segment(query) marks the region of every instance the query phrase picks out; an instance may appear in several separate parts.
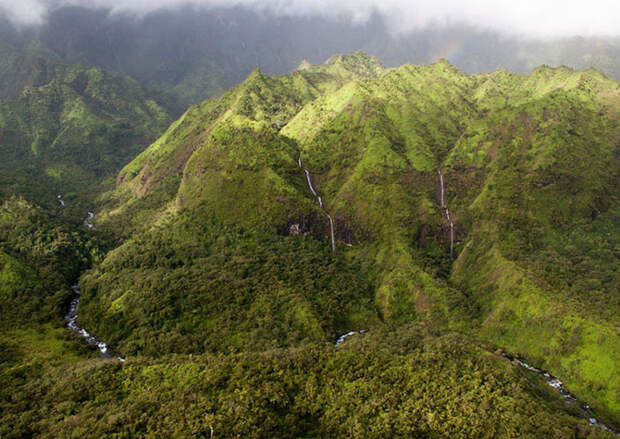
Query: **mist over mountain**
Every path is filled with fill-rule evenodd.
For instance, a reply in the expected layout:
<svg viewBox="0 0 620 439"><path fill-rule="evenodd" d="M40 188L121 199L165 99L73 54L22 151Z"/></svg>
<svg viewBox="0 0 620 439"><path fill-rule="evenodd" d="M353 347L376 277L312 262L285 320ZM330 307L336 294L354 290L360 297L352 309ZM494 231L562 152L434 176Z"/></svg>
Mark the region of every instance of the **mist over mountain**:
<svg viewBox="0 0 620 439"><path fill-rule="evenodd" d="M241 81L256 67L269 74L282 74L292 71L305 59L312 63L321 63L334 54L362 50L377 56L388 67L406 63L427 64L444 58L464 71L472 73L493 71L499 68L524 74L541 64L556 66L564 64L577 69L596 67L612 77L620 78L620 36L557 36L548 38L519 36L513 32L501 32L488 26L480 26L462 21L451 23L429 21L411 29L401 30L390 16L371 8L364 9L364 19L354 20L339 14L299 13L276 13L272 7L267 11L239 4L233 7L212 6L208 8L185 6L145 10L141 15L123 10L113 13L108 7L88 8L77 6L65 6L51 9L39 25L19 25L7 19L0 26L4 40L20 47L34 50L63 62L98 66L128 74L146 86L174 93L184 104L192 104L220 93Z"/></svg>

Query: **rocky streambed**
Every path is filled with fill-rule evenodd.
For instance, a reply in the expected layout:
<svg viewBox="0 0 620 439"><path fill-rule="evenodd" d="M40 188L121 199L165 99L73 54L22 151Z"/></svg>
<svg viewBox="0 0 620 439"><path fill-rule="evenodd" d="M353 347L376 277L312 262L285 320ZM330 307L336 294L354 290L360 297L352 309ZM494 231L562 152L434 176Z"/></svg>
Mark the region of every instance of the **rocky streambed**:
<svg viewBox="0 0 620 439"><path fill-rule="evenodd" d="M69 329L82 337L93 347L97 348L102 358L109 359L115 358L122 363L126 360L113 352L107 343L99 339L77 324L78 315L78 311L81 293L79 286L76 284L71 286L74 293L74 296L70 304L69 310L65 317L65 320Z"/></svg>

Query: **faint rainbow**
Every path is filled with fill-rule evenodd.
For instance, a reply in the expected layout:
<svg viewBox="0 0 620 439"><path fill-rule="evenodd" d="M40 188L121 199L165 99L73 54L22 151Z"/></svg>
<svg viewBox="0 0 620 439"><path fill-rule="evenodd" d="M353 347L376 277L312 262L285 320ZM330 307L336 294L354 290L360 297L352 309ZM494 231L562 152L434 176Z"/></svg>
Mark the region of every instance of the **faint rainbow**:
<svg viewBox="0 0 620 439"><path fill-rule="evenodd" d="M465 45L465 41L453 40L442 45L432 52L430 58L431 62L436 62L443 58L454 64L454 63L459 61L462 55L463 49Z"/></svg>

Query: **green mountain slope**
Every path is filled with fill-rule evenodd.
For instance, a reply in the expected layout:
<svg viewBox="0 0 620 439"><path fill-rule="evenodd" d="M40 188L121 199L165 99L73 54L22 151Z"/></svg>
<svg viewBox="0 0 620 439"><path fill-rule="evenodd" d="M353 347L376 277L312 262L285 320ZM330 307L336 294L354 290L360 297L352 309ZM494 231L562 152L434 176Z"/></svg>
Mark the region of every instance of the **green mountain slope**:
<svg viewBox="0 0 620 439"><path fill-rule="evenodd" d="M86 232L83 227L76 227L68 224L52 212L33 205L19 198L11 198L0 204L0 277L2 281L0 288L1 297L0 328L5 329L23 328L56 320L65 315L70 295L69 285L76 280L80 273L102 257L99 249L104 247L97 242L97 236Z"/></svg>
<svg viewBox="0 0 620 439"><path fill-rule="evenodd" d="M618 343L618 156L620 85L597 72L541 67L527 77L503 72L467 76L446 62L384 70L374 59L358 52L315 67L304 64L293 74L272 78L255 71L246 81L220 97L189 109L165 134L119 173L117 189L106 196L101 226L129 239L84 279L84 320L132 353L154 353L162 349L184 352L266 349L329 340L348 323L351 329L393 327L417 321L438 329L458 331L518 354L564 378L568 387L614 421L619 419ZM329 258L330 225L326 213L333 219L338 252ZM331 305L328 297L343 299L329 323L323 314ZM311 259L313 253L317 263L305 262L311 277L292 275L303 268L295 258ZM188 348L174 348L174 324L181 340L193 340ZM321 198L324 211L311 191L298 157ZM289 259L292 272L273 269ZM332 284L312 279L331 275ZM305 335L283 334L287 327ZM301 293L299 283L314 285ZM227 272L227 280L209 273ZM279 254L266 261L264 252ZM241 292L233 298L227 290Z"/></svg>
<svg viewBox="0 0 620 439"><path fill-rule="evenodd" d="M0 153L3 159L0 168L1 196L6 197L18 193L40 202L43 196L49 197L60 191L64 194L97 190L92 187L117 171L163 131L170 121L170 109L157 102L157 97L148 93L134 81L122 75L106 72L99 69L57 64L27 52L19 52L2 46L0 70Z"/></svg>

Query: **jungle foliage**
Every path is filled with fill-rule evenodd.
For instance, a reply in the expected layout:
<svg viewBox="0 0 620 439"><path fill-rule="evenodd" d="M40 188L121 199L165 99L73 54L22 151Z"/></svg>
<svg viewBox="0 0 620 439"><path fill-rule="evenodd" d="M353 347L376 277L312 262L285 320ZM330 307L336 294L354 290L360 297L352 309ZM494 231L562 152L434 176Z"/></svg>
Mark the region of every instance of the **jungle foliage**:
<svg viewBox="0 0 620 439"><path fill-rule="evenodd" d="M620 419L619 251L618 183L620 132L620 85L598 72L540 66L527 77L502 71L468 76L444 61L431 65L384 69L377 59L360 52L332 58L320 67L305 63L289 75L271 77L256 69L243 83L218 97L189 108L165 133L119 172L115 187L97 199L96 231L89 231L61 209L40 209L16 197L5 203L0 220L0 259L6 310L20 307L35 318L37 325L2 331L0 434L7 437L132 436L210 437L212 427L216 437L606 437L538 377L499 357L502 348L560 376L571 391L592 406L598 417L615 426ZM128 359L126 363L101 361L61 329L60 312L69 298L67 286L79 273L82 292L78 321ZM332 254L326 212L334 219L337 248ZM446 207L454 224L454 258L450 258L450 231ZM334 347L341 333L369 329ZM324 211L307 186L308 177L321 197ZM445 205L441 206L438 170L442 171Z"/></svg>

